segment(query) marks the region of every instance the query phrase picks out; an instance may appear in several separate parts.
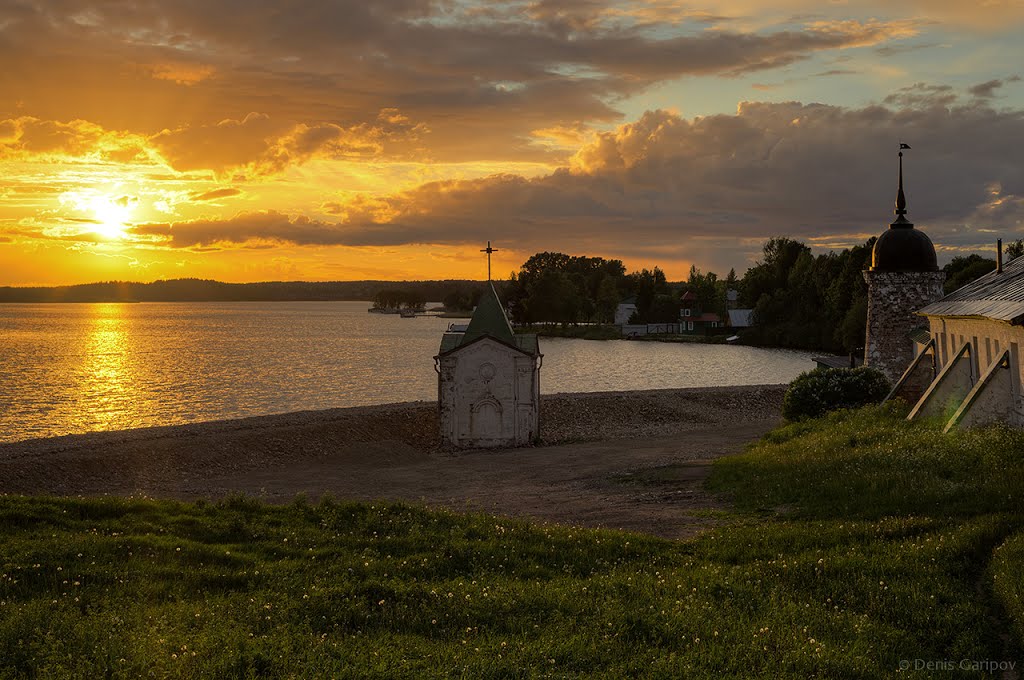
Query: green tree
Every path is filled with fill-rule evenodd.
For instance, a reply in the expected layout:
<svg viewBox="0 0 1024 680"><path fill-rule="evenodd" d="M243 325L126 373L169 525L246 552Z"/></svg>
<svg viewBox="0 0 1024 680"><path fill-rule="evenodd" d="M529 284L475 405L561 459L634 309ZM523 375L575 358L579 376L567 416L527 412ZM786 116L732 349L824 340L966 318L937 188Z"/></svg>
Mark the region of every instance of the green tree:
<svg viewBox="0 0 1024 680"><path fill-rule="evenodd" d="M597 320L602 323L610 323L614 321L614 316L619 303L623 296L620 288L620 284L614 276L607 275L602 278L598 287L596 304Z"/></svg>
<svg viewBox="0 0 1024 680"><path fill-rule="evenodd" d="M660 293L655 295L649 307L644 314L640 315L638 310L639 323L675 323L679 321L680 315L680 303L677 295Z"/></svg>
<svg viewBox="0 0 1024 680"><path fill-rule="evenodd" d="M1005 254L1007 261L1012 260L1023 255L1024 255L1024 240L1018 239L1010 243L1005 248Z"/></svg>
<svg viewBox="0 0 1024 680"><path fill-rule="evenodd" d="M526 303L532 322L551 322L565 324L578 322L581 313L582 299L572 279L566 272L553 269L549 269L540 273L538 277L530 283Z"/></svg>
<svg viewBox="0 0 1024 680"><path fill-rule="evenodd" d="M783 237L771 239L763 246L763 258L745 273L740 289L741 299L744 307L754 307L763 295L770 295L781 289L785 288L790 272L801 254L810 250L804 243Z"/></svg>
<svg viewBox="0 0 1024 680"><path fill-rule="evenodd" d="M621 260L608 260L599 257L571 256L563 253L543 252L531 256L509 280L507 295L509 313L517 323L530 323L542 321L555 321L561 323L571 323L603 320L614 315L614 304L610 316L608 312L611 298L616 306L625 288L625 267ZM565 305L557 300L541 300L540 290L558 291L566 296ZM552 317L555 309L563 310L557 318ZM560 273L565 278L553 276Z"/></svg>
<svg viewBox="0 0 1024 680"><path fill-rule="evenodd" d="M946 273L946 280L944 286L944 292L948 294L992 271L996 268L996 261L976 254L971 255L954 257L942 270Z"/></svg>
<svg viewBox="0 0 1024 680"><path fill-rule="evenodd" d="M687 282L685 288L696 296L704 312L713 312L724 316L726 309L724 290L718 284L717 276L714 272L702 273L695 265L691 265Z"/></svg>
<svg viewBox="0 0 1024 680"><path fill-rule="evenodd" d="M847 353L863 346L866 317L866 285L863 279L863 271L870 263L873 239L862 245L836 253L831 252L816 256L802 243L784 238L770 240L765 246L763 259L746 272L741 283L741 302L753 305L755 326L744 334L755 343Z"/></svg>
<svg viewBox="0 0 1024 680"><path fill-rule="evenodd" d="M853 352L860 348L865 346L867 315L867 298L862 296L855 299L852 305L847 311L838 330L839 334L838 339L846 352Z"/></svg>
<svg viewBox="0 0 1024 680"><path fill-rule="evenodd" d="M643 269L639 272L630 273L626 278L629 290L636 297L637 315L638 322L646 322L656 295L667 295L670 291L664 272L656 266L653 270Z"/></svg>

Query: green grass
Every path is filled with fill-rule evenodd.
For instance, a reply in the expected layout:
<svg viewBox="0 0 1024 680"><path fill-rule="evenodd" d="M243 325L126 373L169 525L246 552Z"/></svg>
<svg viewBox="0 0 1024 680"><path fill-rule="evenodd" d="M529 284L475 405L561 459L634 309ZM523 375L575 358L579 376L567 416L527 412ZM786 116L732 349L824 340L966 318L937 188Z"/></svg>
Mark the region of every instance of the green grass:
<svg viewBox="0 0 1024 680"><path fill-rule="evenodd" d="M0 677L483 677L892 677L902 660L1012 660L1020 667L1024 614L1024 434L998 429L943 435L932 427L907 424L892 408L872 408L778 429L743 455L718 462L710 485L733 498L738 508L720 527L690 542L672 542L625 533L557 527L482 515L460 515L397 504L303 503L278 508L239 498L214 505L118 499L0 498Z"/></svg>

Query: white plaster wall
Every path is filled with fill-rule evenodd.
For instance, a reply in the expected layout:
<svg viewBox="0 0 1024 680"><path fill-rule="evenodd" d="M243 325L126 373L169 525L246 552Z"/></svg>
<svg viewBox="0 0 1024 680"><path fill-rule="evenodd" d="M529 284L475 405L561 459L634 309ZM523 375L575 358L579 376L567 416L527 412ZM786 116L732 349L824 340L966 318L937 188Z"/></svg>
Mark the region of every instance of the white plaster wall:
<svg viewBox="0 0 1024 680"><path fill-rule="evenodd" d="M614 323L617 325L621 325L628 324L633 313L637 311L637 308L635 304L619 304L616 309L614 319Z"/></svg>
<svg viewBox="0 0 1024 680"><path fill-rule="evenodd" d="M439 399L442 439L447 444L465 447L511 446L529 443L538 436L539 370L535 359L489 338L485 338L440 358Z"/></svg>
<svg viewBox="0 0 1024 680"><path fill-rule="evenodd" d="M985 374L992 362L1003 350L1010 349L1010 379L1013 395L1012 419L1017 425L1024 424L1024 403L1022 399L1022 384L1024 380L1024 367L1021 363L1021 352L1024 348L1024 327L1014 326L1001 322L983 319L965 319L929 317L929 327L936 344L939 367L944 367L964 344L971 343L980 374Z"/></svg>

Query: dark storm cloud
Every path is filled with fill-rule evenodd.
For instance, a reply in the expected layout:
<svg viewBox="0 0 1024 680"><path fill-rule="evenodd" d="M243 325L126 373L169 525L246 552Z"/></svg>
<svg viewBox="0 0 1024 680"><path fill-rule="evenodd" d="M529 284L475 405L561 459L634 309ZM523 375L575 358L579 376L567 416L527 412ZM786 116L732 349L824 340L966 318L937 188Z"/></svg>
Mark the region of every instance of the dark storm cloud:
<svg viewBox="0 0 1024 680"><path fill-rule="evenodd" d="M752 244L776 235L855 242L881 232L892 218L898 140L913 144L905 160L911 218L931 235L941 249L974 246L995 238L981 230L997 229L1008 238L1019 236L1024 220L1024 111L998 111L978 103L946 107L930 99L901 107L872 106L856 109L801 103L744 103L736 115L716 115L690 120L665 111L648 112L638 120L597 137L574 157L573 167L532 179L512 175L428 183L401 194L323 206L336 220L293 219L274 213L240 215L232 220L145 226L136 231L165 236L176 246L268 240L310 245L388 246L425 243L456 244L479 240L481 233L509 235L524 249L579 249L581 244L607 252L680 251ZM945 93L944 87L919 86L913 91Z"/></svg>
<svg viewBox="0 0 1024 680"><path fill-rule="evenodd" d="M338 226L302 217L295 218L273 211L244 213L228 220L202 220L173 224L160 223L135 225L130 229L133 234L162 237L173 247L206 247L218 244L244 244L254 241L264 241L305 245L331 245L344 242L343 229Z"/></svg>

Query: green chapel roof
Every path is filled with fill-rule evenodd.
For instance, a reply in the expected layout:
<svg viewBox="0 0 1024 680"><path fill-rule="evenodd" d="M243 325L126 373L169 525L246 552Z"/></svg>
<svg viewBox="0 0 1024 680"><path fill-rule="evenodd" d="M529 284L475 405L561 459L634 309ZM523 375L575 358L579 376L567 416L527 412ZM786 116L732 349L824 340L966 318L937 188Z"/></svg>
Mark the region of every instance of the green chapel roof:
<svg viewBox="0 0 1024 680"><path fill-rule="evenodd" d="M527 354L535 356L540 353L536 334L515 334L495 291L492 284L489 284L475 309L465 332L449 331L443 335L439 354L444 354L485 336L493 338L518 349Z"/></svg>
<svg viewBox="0 0 1024 680"><path fill-rule="evenodd" d="M489 283L472 315L470 323L460 344L465 344L483 335L487 335L515 346L515 334L496 293L493 284Z"/></svg>

